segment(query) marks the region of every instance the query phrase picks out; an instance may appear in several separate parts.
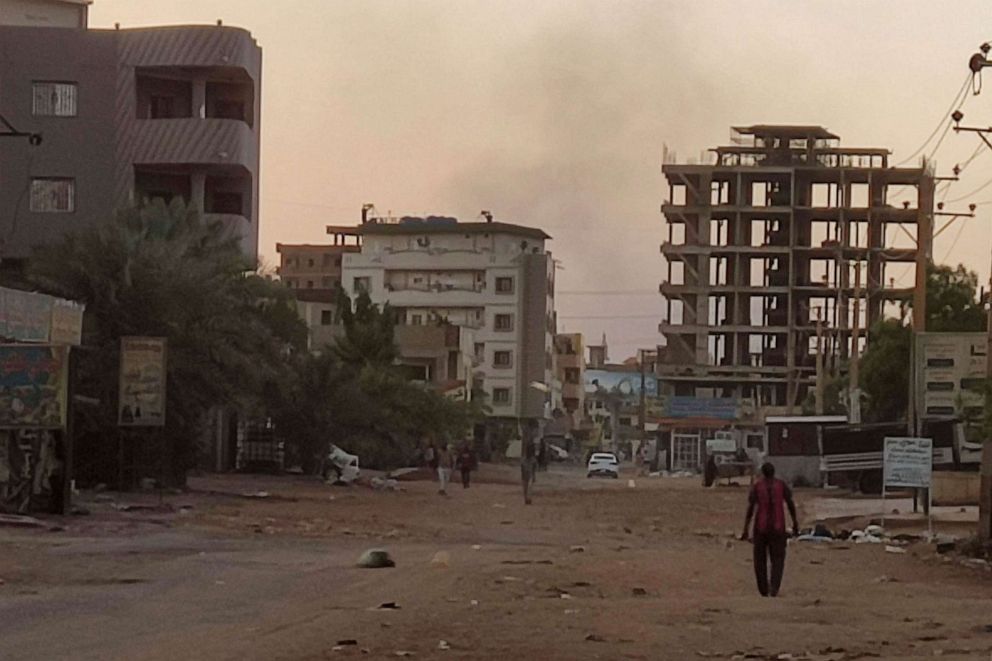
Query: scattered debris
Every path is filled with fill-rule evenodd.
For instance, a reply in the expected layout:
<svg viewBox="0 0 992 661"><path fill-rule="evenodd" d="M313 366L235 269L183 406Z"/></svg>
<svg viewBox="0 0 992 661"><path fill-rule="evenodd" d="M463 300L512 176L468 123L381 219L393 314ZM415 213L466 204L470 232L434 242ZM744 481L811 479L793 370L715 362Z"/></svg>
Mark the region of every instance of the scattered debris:
<svg viewBox="0 0 992 661"><path fill-rule="evenodd" d="M32 527L36 528L47 526L44 522L31 516L10 514L0 514L0 527L4 526L9 527Z"/></svg>
<svg viewBox="0 0 992 661"><path fill-rule="evenodd" d="M377 610L399 610L400 606L395 602L384 602L378 606Z"/></svg>
<svg viewBox="0 0 992 661"><path fill-rule="evenodd" d="M359 567L366 568L388 568L395 567L395 563L392 559L387 551L380 549L369 549L362 554L357 563Z"/></svg>
<svg viewBox="0 0 992 661"><path fill-rule="evenodd" d="M633 530L630 528L624 525L623 530L626 534L633 534Z"/></svg>
<svg viewBox="0 0 992 661"><path fill-rule="evenodd" d="M84 507L78 506L73 506L70 511L70 515L81 516L86 516L91 514L90 510Z"/></svg>
<svg viewBox="0 0 992 661"><path fill-rule="evenodd" d="M370 481L370 485L374 490L381 491L399 491L400 487L398 481L392 478L373 477Z"/></svg>
<svg viewBox="0 0 992 661"><path fill-rule="evenodd" d="M472 550L477 551L481 550L482 548L482 546L477 544L476 545L472 545Z"/></svg>
<svg viewBox="0 0 992 661"><path fill-rule="evenodd" d="M60 525L53 525L48 528L49 533L50 532L63 532L67 529L64 526Z"/></svg>
<svg viewBox="0 0 992 661"><path fill-rule="evenodd" d="M641 587L634 587L632 590L632 594L639 597L648 595L647 590Z"/></svg>
<svg viewBox="0 0 992 661"><path fill-rule="evenodd" d="M586 551L586 547L579 545L574 545L570 547L569 551L572 553L582 553Z"/></svg>
<svg viewBox="0 0 992 661"><path fill-rule="evenodd" d="M430 562L431 566L442 568L448 568L450 565L450 556L448 552L444 551L438 551L433 557Z"/></svg>
<svg viewBox="0 0 992 661"><path fill-rule="evenodd" d="M440 640L438 645L438 649L441 650L450 650L451 648L450 644L446 641L444 640Z"/></svg>
<svg viewBox="0 0 992 661"><path fill-rule="evenodd" d="M473 606L478 606L480 602L477 600L474 599L470 601L470 605Z"/></svg>
<svg viewBox="0 0 992 661"><path fill-rule="evenodd" d="M884 550L888 553L903 554L907 553L906 549L902 547L890 545L886 545Z"/></svg>
<svg viewBox="0 0 992 661"><path fill-rule="evenodd" d="M627 484L628 488L636 488L636 483L634 479L629 479Z"/></svg>
<svg viewBox="0 0 992 661"><path fill-rule="evenodd" d="M501 509L505 509L507 505L500 503L493 503L492 506L494 508Z"/></svg>
<svg viewBox="0 0 992 661"><path fill-rule="evenodd" d="M399 650L394 653L395 656L400 657L410 657L414 656L414 653L410 651L404 650Z"/></svg>
<svg viewBox="0 0 992 661"><path fill-rule="evenodd" d="M500 563L506 565L553 565L553 561L549 560L505 560Z"/></svg>
<svg viewBox="0 0 992 661"><path fill-rule="evenodd" d="M358 641L354 639L346 639L337 641L336 645L340 647L351 646L358 646Z"/></svg>
<svg viewBox="0 0 992 661"><path fill-rule="evenodd" d="M245 498L266 499L270 497L270 493L266 491L259 491L255 492L244 492L240 495Z"/></svg>
<svg viewBox="0 0 992 661"><path fill-rule="evenodd" d="M605 638L597 634L589 634L585 637L585 641L592 642L598 642L603 643L607 642Z"/></svg>
<svg viewBox="0 0 992 661"><path fill-rule="evenodd" d="M895 583L900 581L896 578L885 575L882 575L874 580L874 583Z"/></svg>

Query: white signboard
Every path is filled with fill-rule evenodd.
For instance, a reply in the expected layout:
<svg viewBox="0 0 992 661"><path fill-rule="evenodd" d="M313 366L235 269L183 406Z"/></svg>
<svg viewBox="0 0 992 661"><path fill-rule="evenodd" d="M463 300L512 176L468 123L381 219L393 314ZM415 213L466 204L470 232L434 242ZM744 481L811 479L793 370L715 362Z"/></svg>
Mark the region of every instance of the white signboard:
<svg viewBox="0 0 992 661"><path fill-rule="evenodd" d="M932 440L925 438L893 437L885 437L884 442L884 483L886 487L902 487L929 488L931 484L931 479L933 460Z"/></svg>
<svg viewBox="0 0 992 661"><path fill-rule="evenodd" d="M732 438L718 438L706 439L706 449L708 454L719 453L731 453L735 452L737 448L736 441Z"/></svg>

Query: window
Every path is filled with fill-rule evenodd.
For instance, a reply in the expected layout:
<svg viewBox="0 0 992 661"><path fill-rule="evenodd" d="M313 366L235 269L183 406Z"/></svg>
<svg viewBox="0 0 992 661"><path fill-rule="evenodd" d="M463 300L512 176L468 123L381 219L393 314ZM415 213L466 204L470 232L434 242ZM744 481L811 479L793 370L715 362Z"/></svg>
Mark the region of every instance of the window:
<svg viewBox="0 0 992 661"><path fill-rule="evenodd" d="M495 288L497 293L506 294L512 294L514 291L514 282L512 277L497 277L495 283Z"/></svg>
<svg viewBox="0 0 992 661"><path fill-rule="evenodd" d="M321 311L321 325L325 326L332 325L333 321L333 314L332 310L326 309Z"/></svg>
<svg viewBox="0 0 992 661"><path fill-rule="evenodd" d="M495 331L513 331L513 314L495 314Z"/></svg>
<svg viewBox="0 0 992 661"><path fill-rule="evenodd" d="M511 402L510 395L510 388L493 388L492 395L493 403L499 405L507 405Z"/></svg>
<svg viewBox="0 0 992 661"><path fill-rule="evenodd" d="M508 368L512 366L512 353L509 351L503 350L505 351L495 351L493 355L494 357L494 367Z"/></svg>
<svg viewBox="0 0 992 661"><path fill-rule="evenodd" d="M419 326L423 324L423 318L421 314L412 314L410 318L410 324L412 325Z"/></svg>
<svg viewBox="0 0 992 661"><path fill-rule="evenodd" d="M565 381L569 384L576 384L580 383L580 368L566 368L564 371Z"/></svg>
<svg viewBox="0 0 992 661"><path fill-rule="evenodd" d="M485 343L474 343L474 355L477 360L482 361L484 358Z"/></svg>
<svg viewBox="0 0 992 661"><path fill-rule="evenodd" d="M355 293L368 293L370 289L370 277L355 277L353 280L353 289Z"/></svg>
<svg viewBox="0 0 992 661"><path fill-rule="evenodd" d="M177 116L175 112L175 98L171 96L157 95L150 96L149 117L153 119L175 118Z"/></svg>
<svg viewBox="0 0 992 661"><path fill-rule="evenodd" d="M307 288L309 289L313 289L314 287L314 283L312 280L308 280L307 283Z"/></svg>
<svg viewBox="0 0 992 661"><path fill-rule="evenodd" d="M312 267L311 268L315 266L315 261L311 258L312 259L308 259L308 267Z"/></svg>
<svg viewBox="0 0 992 661"><path fill-rule="evenodd" d="M927 391L954 391L954 382L927 382L926 387Z"/></svg>
<svg viewBox="0 0 992 661"><path fill-rule="evenodd" d="M77 87L75 83L53 82L44 82L40 81L33 84L32 107L32 114L38 116L52 116L73 117L77 115Z"/></svg>
<svg viewBox="0 0 992 661"><path fill-rule="evenodd" d="M74 179L66 178L36 178L31 181L30 211L35 212L69 213L75 211L74 188Z"/></svg>
<svg viewBox="0 0 992 661"><path fill-rule="evenodd" d="M934 368L949 368L954 367L954 358L932 358L927 360L927 367Z"/></svg>
<svg viewBox="0 0 992 661"><path fill-rule="evenodd" d="M296 283L295 279L287 279L285 280L287 288L294 288L296 287Z"/></svg>

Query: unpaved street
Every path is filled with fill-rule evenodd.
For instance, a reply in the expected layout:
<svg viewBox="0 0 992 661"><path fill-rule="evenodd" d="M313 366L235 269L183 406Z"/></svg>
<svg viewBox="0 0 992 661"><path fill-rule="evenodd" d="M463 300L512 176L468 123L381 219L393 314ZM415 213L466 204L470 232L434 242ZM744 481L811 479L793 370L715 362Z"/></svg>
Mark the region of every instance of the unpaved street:
<svg viewBox="0 0 992 661"><path fill-rule="evenodd" d="M782 597L772 600L759 597L753 585L749 544L733 540L742 523L746 488L702 489L696 479L652 479L593 481L563 469L540 476L535 505L525 508L510 468L484 468L486 482L441 498L430 482L406 482L398 493L326 486L300 478L239 476L192 479L192 493L164 497L174 512L113 510L112 503L158 502L155 496L89 499L92 515L47 522L66 526L64 531L0 529L0 659L298 659L399 658L404 652L416 659L728 659L989 658L992 647L991 581L987 572L963 567L918 544L904 554L887 553L882 545L791 545ZM354 567L361 552L370 547L388 548L398 567L372 570ZM800 507L817 495L798 491ZM261 492L269 497L249 499L238 494ZM378 608L393 601L399 609Z"/></svg>

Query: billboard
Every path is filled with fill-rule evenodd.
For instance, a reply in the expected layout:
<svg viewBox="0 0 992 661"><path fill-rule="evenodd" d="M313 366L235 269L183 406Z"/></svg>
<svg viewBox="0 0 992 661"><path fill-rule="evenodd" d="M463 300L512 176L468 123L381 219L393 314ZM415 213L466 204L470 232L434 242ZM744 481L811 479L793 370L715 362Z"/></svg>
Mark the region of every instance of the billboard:
<svg viewBox="0 0 992 661"><path fill-rule="evenodd" d="M166 390L166 338L132 337L121 337L119 408L119 426L163 426L165 422Z"/></svg>
<svg viewBox="0 0 992 661"><path fill-rule="evenodd" d="M640 398L641 386L641 375L639 371L616 371L597 369L585 369L585 389L587 393L606 393L636 400ZM646 398L654 398L658 396L658 382L656 376L650 373L644 375L645 393Z"/></svg>
<svg viewBox="0 0 992 661"><path fill-rule="evenodd" d="M735 420L739 417L740 401L734 398L713 398L689 396L671 396L666 398L664 409L666 417L675 418L704 418L722 420Z"/></svg>
<svg viewBox="0 0 992 661"><path fill-rule="evenodd" d="M35 345L0 345L0 429L61 429L65 427L68 377L68 348L63 346Z"/></svg>
<svg viewBox="0 0 992 661"><path fill-rule="evenodd" d="M83 314L86 306L74 302L42 294L0 287L0 336L19 342L26 342L75 345L81 344Z"/></svg>
<svg viewBox="0 0 992 661"><path fill-rule="evenodd" d="M987 360L987 335L981 332L917 333L916 338L916 388L917 410L924 416L961 416L967 418L979 418L984 408L984 395L983 391Z"/></svg>

